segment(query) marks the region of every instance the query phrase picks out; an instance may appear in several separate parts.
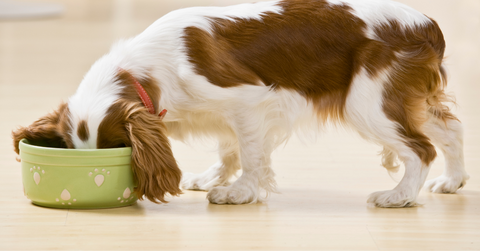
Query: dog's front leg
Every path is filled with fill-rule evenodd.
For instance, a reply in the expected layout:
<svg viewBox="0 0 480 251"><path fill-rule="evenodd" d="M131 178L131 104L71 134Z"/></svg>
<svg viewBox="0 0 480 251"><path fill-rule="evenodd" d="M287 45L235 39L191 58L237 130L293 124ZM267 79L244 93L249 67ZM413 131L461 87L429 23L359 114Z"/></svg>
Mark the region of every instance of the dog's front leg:
<svg viewBox="0 0 480 251"><path fill-rule="evenodd" d="M213 188L209 191L207 197L211 203L220 204L236 204L255 203L259 200L260 187L268 191L275 186L275 182L273 178L274 174L270 166L270 155L272 150L269 143L268 130L260 125L254 125L251 119L246 119L241 122L235 124L234 129L238 138L240 154L240 159L243 172L241 176L230 186L221 186Z"/></svg>
<svg viewBox="0 0 480 251"><path fill-rule="evenodd" d="M224 137L219 139L219 153L220 161L213 165L204 172L199 174L195 174L186 172L183 173L182 188L184 189L209 191L213 188L219 186L226 186L230 184L229 181L231 177L235 175L240 168L241 164L240 165L238 143L235 136L232 133L232 137Z"/></svg>

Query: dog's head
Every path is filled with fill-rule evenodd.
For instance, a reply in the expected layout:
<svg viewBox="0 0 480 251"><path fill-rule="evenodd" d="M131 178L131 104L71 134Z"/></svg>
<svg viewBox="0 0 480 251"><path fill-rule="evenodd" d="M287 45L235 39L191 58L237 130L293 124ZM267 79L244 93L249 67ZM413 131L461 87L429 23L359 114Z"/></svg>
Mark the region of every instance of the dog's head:
<svg viewBox="0 0 480 251"><path fill-rule="evenodd" d="M41 141L55 147L72 148L100 148L132 147L132 166L137 186L134 191L141 200L143 196L154 202L166 202L165 194L177 195L182 194L179 185L181 178L181 173L173 156L170 144L166 134L166 127L159 115L151 114L143 104L133 85L132 81L137 81L130 73L124 70L118 70L111 79L102 80L111 84L114 89L103 92L98 89L94 91L90 88L102 88L89 86L87 82L92 82L87 75L74 96L71 97L68 103L62 103L58 109L34 122L31 126L17 128L13 133L15 151L19 154L19 141L24 138L34 142ZM152 99L155 111L158 111L158 101L160 97L160 90L151 78L143 77L138 80Z"/></svg>

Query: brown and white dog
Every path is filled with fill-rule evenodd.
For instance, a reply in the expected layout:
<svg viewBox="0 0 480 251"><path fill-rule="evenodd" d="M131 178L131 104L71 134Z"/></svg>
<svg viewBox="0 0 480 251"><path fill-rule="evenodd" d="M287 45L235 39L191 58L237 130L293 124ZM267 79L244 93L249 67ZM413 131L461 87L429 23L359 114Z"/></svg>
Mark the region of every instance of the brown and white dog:
<svg viewBox="0 0 480 251"><path fill-rule="evenodd" d="M444 152L447 166L443 175L428 182L426 187L433 192L453 193L465 184L468 176L464 168L461 124L444 103L450 101L445 94L446 76L442 63L445 46L443 35L435 21L405 5L391 1L371 0L279 0L226 7L197 7L174 11L159 19L138 36L117 43L108 54L97 61L83 79L76 93L56 111L13 133L16 152L21 138L46 140L68 148L106 148L129 146L133 147L132 164L137 183L136 194L155 202L165 202L165 194L179 195L181 182L184 189L208 190L209 202L237 204L257 202L262 189L268 192L276 191L270 156L273 150L295 132L307 128L319 128L328 121L351 127L366 139L384 146L382 163L390 172L398 169L397 158L405 164L406 172L399 184L392 190L373 193L367 201L381 207L413 206L436 154L433 142ZM167 136L181 140L196 137L218 138L220 161L201 174L185 174L183 178L171 151ZM241 168L243 174L231 185L227 182ZM139 92L146 92L151 99L151 103L145 101ZM168 115L163 119L155 114L168 109ZM139 83L144 90L136 88Z"/></svg>

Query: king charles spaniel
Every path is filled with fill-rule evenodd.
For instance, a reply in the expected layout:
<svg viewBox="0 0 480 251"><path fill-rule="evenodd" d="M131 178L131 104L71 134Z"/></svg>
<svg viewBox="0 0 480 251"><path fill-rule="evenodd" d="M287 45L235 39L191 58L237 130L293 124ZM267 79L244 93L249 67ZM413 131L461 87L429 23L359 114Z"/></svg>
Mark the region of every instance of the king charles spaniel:
<svg viewBox="0 0 480 251"><path fill-rule="evenodd" d="M393 190L374 192L367 201L381 207L398 207L413 206L436 155L434 144L444 153L446 165L444 174L425 185L432 192L453 193L466 184L468 176L464 168L462 125L445 104L452 101L445 95L446 75L443 63L445 43L441 30L434 20L405 5L387 0L279 0L223 7L199 7L176 10L160 18L138 36L116 43L108 53L93 64L74 95L54 112L25 127L13 131L15 149L18 154L18 142L23 138L48 141L53 145L78 149L132 146L132 168L137 181L136 194L155 202L165 202L166 193L174 196L181 194L180 187L208 191L207 198L211 203L224 204L254 203L262 199L260 191L275 192L276 188L270 155L275 148L294 133L304 129L318 128L330 122L354 128L363 138L383 146L382 164L389 171L398 171L397 157L405 166L405 176ZM218 140L220 161L201 174L184 174L183 178L175 160L167 137L183 140L193 137L208 137ZM244 171L232 185L228 180L240 169Z"/></svg>

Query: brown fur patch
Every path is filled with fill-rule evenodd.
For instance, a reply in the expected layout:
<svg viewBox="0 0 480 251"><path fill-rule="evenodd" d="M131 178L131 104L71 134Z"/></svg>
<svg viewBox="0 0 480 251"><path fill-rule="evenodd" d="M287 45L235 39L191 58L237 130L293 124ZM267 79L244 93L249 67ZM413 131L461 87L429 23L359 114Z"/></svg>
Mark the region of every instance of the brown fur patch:
<svg viewBox="0 0 480 251"><path fill-rule="evenodd" d="M149 113L142 103L138 102L133 102L121 99L108 110L107 115L99 126L99 131L97 141L97 148L107 148L125 146L132 147L132 167L137 185L135 189L138 198L142 199L144 195L148 199L156 203L159 201L166 203L165 194L168 193L174 196L182 193L179 187L181 176L181 172L177 165L170 146L166 133L166 127L159 117Z"/></svg>
<svg viewBox="0 0 480 251"><path fill-rule="evenodd" d="M97 148L107 148L127 146L132 148L132 168L136 180L136 184L135 192L141 200L143 196L155 203L162 202L166 203L165 197L166 193L176 196L182 193L179 187L181 176L181 172L174 158L166 133L166 128L160 117L155 114L150 114L143 104L133 85L134 78L128 71L122 70L117 75L119 82L123 87L121 95L121 99L111 106L107 112L106 116L98 127ZM160 90L156 82L151 78L146 79L137 79L148 94L153 103L156 112L158 113L159 107Z"/></svg>
<svg viewBox="0 0 480 251"><path fill-rule="evenodd" d="M126 129L126 121L129 115L129 111L133 108L134 103L132 102L130 106L126 106L126 101L119 101L114 104L107 110L107 114L98 127L97 146L98 149L111 148L131 146L131 142L128 136Z"/></svg>
<svg viewBox="0 0 480 251"><path fill-rule="evenodd" d="M184 37L190 62L194 65L197 73L206 77L211 83L221 87L232 87L244 84L256 85L262 83L269 86L297 91L316 105L321 118L342 119L343 109L352 78L360 66L358 62L356 49L360 48L369 41L363 34L364 22L349 12L350 8L346 6L329 5L325 0L291 0L279 2L284 10L282 14L264 12L262 20L237 18L233 21L216 18L211 19L213 37L206 31L193 27L186 28Z"/></svg>
<svg viewBox="0 0 480 251"><path fill-rule="evenodd" d="M390 53L386 56L383 52L379 57L391 57L390 64L394 70L390 77L389 85L385 86L383 108L388 118L400 124L399 133L404 136L408 144L418 155L424 164L428 165L436 156L436 152L428 137L420 130L427 119L427 112L434 110L439 118L451 119L455 117L448 112L448 108L442 103L450 101L443 91L446 84L446 75L441 65L445 48L445 44L442 33L435 21L421 27L411 28L403 28L396 21L391 21L387 24L377 27L375 31L378 37L390 46L392 51L396 52L396 56Z"/></svg>
<svg viewBox="0 0 480 251"><path fill-rule="evenodd" d="M89 128L88 130L87 124L85 120L83 120L79 122L77 130L77 134L80 140L85 141L87 141L89 137Z"/></svg>
<svg viewBox="0 0 480 251"><path fill-rule="evenodd" d="M137 102L141 102L141 98L137 93L134 87L133 83L135 79L131 73L126 70L120 70L117 75L117 79L123 88L123 89L120 95L125 100ZM150 98L153 104L156 113L159 114L159 109L160 89L157 82L151 77L148 77L144 79L136 78L136 79L143 87Z"/></svg>
<svg viewBox="0 0 480 251"><path fill-rule="evenodd" d="M53 147L68 148L74 148L70 134L71 128L69 117L68 103L62 103L57 110L39 119L29 126L27 127L20 127L12 132L14 149L17 154L19 154L19 144L20 140L25 138L33 143L37 142L41 142L45 145Z"/></svg>
<svg viewBox="0 0 480 251"><path fill-rule="evenodd" d="M139 197L143 195L151 201L155 202L160 201L166 203L164 196L167 192L174 196L178 195L182 193L179 187L181 179L181 172L172 153L170 144L166 134L166 127L159 117L148 113L146 110L132 115L127 122L126 126L132 145L132 161L134 173L137 180L137 185L135 191Z"/></svg>
<svg viewBox="0 0 480 251"><path fill-rule="evenodd" d="M123 88L120 94L121 99L109 108L106 116L102 121L98 128L97 148L111 148L124 146L126 145L131 146L131 143L126 131L126 120L130 115L128 111L132 111L134 105L138 104L138 108L142 107L141 99L136 91L133 83L135 79L131 73L126 70L119 70L116 77L118 82ZM136 79L140 83L147 93L152 101L155 111L159 110L160 89L155 81L151 78L145 79ZM127 110L125 111L127 102L129 105Z"/></svg>
<svg viewBox="0 0 480 251"><path fill-rule="evenodd" d="M366 25L362 20L351 14L352 9L347 4L339 5L330 5L324 0L284 0L278 4L284 9L281 14L264 12L262 20L235 18L235 21L216 18L211 18L212 34L195 27L186 27L184 37L190 62L194 65L196 73L204 76L213 84L226 88L246 84L256 85L260 83L270 86L297 91L314 104L320 117L325 120L342 121L345 103L352 79L361 68L365 68L371 77L387 67L394 69L384 95L384 110L388 118L400 124L399 132L406 140L408 145L417 153L424 163L428 164L435 158L436 154L434 147L420 129L426 118L427 109L444 119L456 119L442 102L451 101L443 92L446 75L444 70L441 66L445 45L442 34L435 21L422 27L412 28L404 28L394 20L374 28L378 41L367 38L364 33Z"/></svg>

